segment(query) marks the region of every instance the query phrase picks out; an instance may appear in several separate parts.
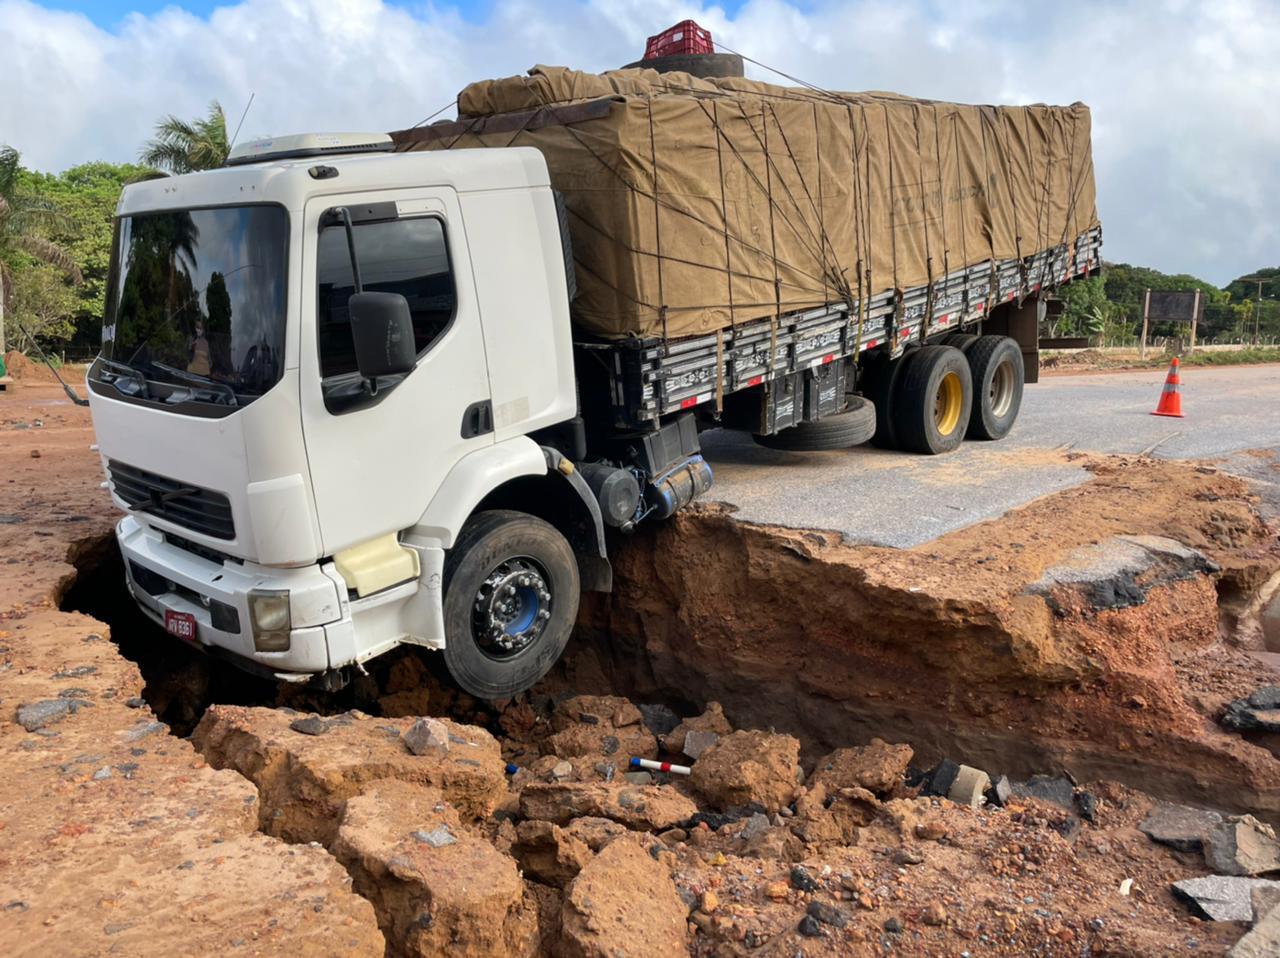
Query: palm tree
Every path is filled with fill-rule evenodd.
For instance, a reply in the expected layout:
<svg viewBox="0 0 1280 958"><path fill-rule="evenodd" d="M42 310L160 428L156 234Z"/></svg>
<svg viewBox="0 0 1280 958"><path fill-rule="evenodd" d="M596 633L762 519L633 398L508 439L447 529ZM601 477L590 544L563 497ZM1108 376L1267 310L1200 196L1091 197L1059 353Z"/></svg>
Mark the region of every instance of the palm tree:
<svg viewBox="0 0 1280 958"><path fill-rule="evenodd" d="M230 149L224 112L217 100L211 102L207 115L189 122L171 115L167 116L156 125L154 138L148 142L140 153L140 161L162 174L167 173L176 175L217 168L224 164Z"/></svg>
<svg viewBox="0 0 1280 958"><path fill-rule="evenodd" d="M82 281L80 269L68 251L43 235L43 229L62 224L63 218L51 201L37 193L22 188L19 183L20 155L14 148L0 145L0 358L5 352L4 318L12 284L12 274L6 262L6 253L20 251L39 261L58 268L77 285Z"/></svg>

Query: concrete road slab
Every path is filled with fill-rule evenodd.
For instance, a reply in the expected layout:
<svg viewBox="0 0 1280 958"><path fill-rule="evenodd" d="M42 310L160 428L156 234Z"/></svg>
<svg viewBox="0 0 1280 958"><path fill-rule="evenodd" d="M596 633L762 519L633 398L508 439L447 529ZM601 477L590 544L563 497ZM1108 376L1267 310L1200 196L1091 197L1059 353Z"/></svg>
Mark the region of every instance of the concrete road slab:
<svg viewBox="0 0 1280 958"><path fill-rule="evenodd" d="M1022 411L1013 433L1000 443L966 442L954 454L932 457L862 447L841 452L789 453L758 447L747 434L718 430L702 434L703 449L717 480L708 498L735 506L742 521L838 531L850 542L909 548L1087 480L1087 471L1064 460L1063 451L1145 454L1169 458L1225 459L1225 467L1264 481L1280 482L1269 457L1239 455L1245 450L1280 449L1280 365L1184 369L1182 374L1184 419L1152 416L1166 374L1162 370L1047 377L1025 391Z"/></svg>

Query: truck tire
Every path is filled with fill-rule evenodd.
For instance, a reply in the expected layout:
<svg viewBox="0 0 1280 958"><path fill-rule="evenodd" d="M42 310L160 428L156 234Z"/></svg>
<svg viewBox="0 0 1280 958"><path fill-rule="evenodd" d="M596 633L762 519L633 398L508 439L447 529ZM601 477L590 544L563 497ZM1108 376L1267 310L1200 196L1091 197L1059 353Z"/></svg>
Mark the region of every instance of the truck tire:
<svg viewBox="0 0 1280 958"><path fill-rule="evenodd" d="M514 510L481 511L471 518L446 556L444 571L445 662L455 681L468 693L485 700L510 697L529 688L549 671L562 653L577 617L580 593L579 567L569 543L557 529L541 519Z"/></svg>
<svg viewBox="0 0 1280 958"><path fill-rule="evenodd" d="M957 348L967 354L980 337L974 334L959 332L955 332L947 335L940 340L940 345L951 346Z"/></svg>
<svg viewBox="0 0 1280 958"><path fill-rule="evenodd" d="M1020 346L1010 337L987 335L979 338L967 354L974 388L974 396L967 433L969 438L988 440L1001 439L1009 433L1019 413L1024 383L1024 363Z"/></svg>
<svg viewBox="0 0 1280 958"><path fill-rule="evenodd" d="M901 449L927 454L938 454L955 449L963 439L969 423L973 392L970 367L964 354L954 346L926 345L914 351L907 359L893 396L895 437Z"/></svg>
<svg viewBox="0 0 1280 958"><path fill-rule="evenodd" d="M905 364L906 356L895 359L884 357L867 358L863 374L862 393L875 407L875 431L871 441L877 447L889 449L896 448L893 413L893 394L898 379Z"/></svg>
<svg viewBox="0 0 1280 958"><path fill-rule="evenodd" d="M844 449L864 443L871 439L876 429L876 414L874 405L868 400L860 397L850 397L850 405L845 411L814 422L804 422L771 435L756 434L754 438L757 443L768 448L789 451L826 451Z"/></svg>

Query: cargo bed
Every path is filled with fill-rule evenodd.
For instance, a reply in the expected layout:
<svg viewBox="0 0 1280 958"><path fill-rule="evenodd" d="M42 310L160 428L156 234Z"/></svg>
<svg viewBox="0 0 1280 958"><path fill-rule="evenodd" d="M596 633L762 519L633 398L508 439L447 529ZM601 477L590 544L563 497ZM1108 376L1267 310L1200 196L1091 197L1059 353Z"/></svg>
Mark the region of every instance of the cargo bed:
<svg viewBox="0 0 1280 958"><path fill-rule="evenodd" d="M862 317L857 301L783 315L778 323L768 318L741 324L718 333L673 340L650 338L603 342L583 339L574 343L583 360L601 360L608 371L614 426L626 429L649 429L671 414L688 411L728 395L876 348L896 357L911 342L919 343L941 333L980 323L990 310L1097 272L1101 266L1101 228L1096 226L1073 241L1020 260L988 261L941 277L932 284L932 310L928 284L903 291L900 303L892 290L872 296Z"/></svg>

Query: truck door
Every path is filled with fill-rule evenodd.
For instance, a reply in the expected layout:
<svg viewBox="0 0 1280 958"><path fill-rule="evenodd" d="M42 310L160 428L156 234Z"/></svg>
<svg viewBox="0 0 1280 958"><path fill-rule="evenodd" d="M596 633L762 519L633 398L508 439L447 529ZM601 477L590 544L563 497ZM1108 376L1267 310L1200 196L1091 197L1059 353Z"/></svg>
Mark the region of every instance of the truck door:
<svg viewBox="0 0 1280 958"><path fill-rule="evenodd" d="M434 188L312 199L304 209L300 370L301 406L308 457L324 548L328 554L379 535L409 527L418 520L452 466L468 452L493 442L490 390L482 331L460 208L452 188ZM419 359L414 369L398 381L380 382L374 391L358 374L347 306L354 284L345 230L338 209L349 211L364 290L400 293L409 301Z"/></svg>

